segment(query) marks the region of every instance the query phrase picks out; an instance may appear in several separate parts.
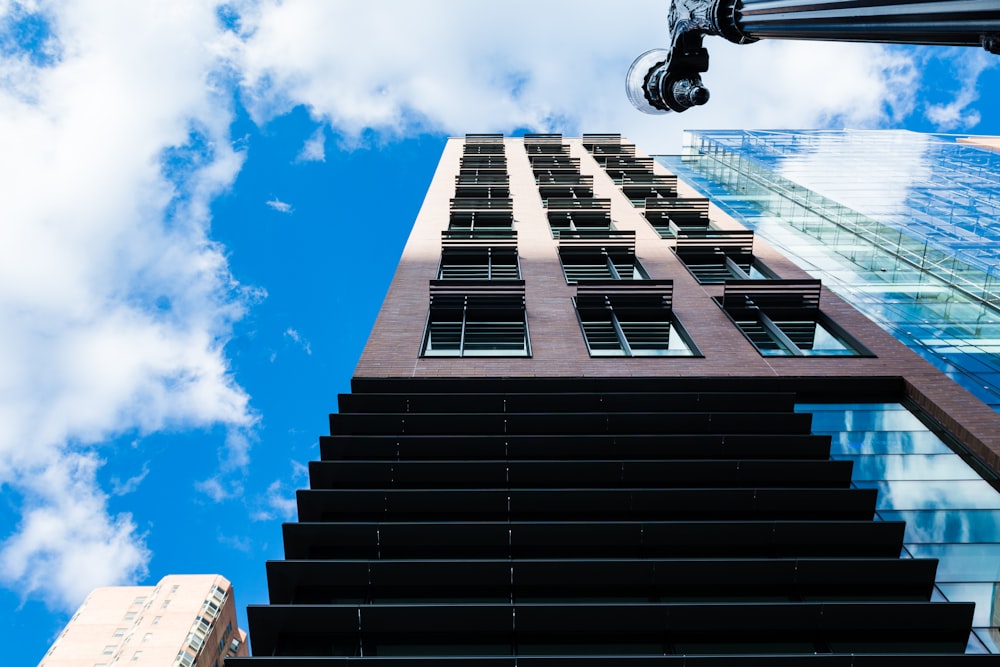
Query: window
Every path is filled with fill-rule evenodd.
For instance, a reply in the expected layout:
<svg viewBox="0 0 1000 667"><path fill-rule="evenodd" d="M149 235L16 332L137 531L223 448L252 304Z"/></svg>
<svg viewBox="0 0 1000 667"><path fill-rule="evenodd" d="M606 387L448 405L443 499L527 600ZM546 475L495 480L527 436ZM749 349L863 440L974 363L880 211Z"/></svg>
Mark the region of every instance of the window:
<svg viewBox="0 0 1000 667"><path fill-rule="evenodd" d="M126 628L116 628L113 633L113 637L123 637L125 634L127 630Z"/></svg>
<svg viewBox="0 0 1000 667"><path fill-rule="evenodd" d="M701 284L719 284L729 280L767 280L775 277L755 259L752 252L753 234L752 230L704 230L682 232L677 241L675 251L679 259Z"/></svg>
<svg viewBox="0 0 1000 667"><path fill-rule="evenodd" d="M102 653L104 655L113 655L118 645L107 645L103 648Z"/></svg>
<svg viewBox="0 0 1000 667"><path fill-rule="evenodd" d="M677 180L676 176L670 175L660 175L648 173L631 173L615 179L616 184L620 185L622 191L634 207L647 207L647 199L677 198L676 184Z"/></svg>
<svg viewBox="0 0 1000 667"><path fill-rule="evenodd" d="M520 278L516 248L512 247L465 247L445 248L442 253L442 258L438 278L442 280L516 280Z"/></svg>
<svg viewBox="0 0 1000 667"><path fill-rule="evenodd" d="M567 283L571 284L587 280L646 280L648 276L635 257L633 249L624 247L590 248L560 247L560 258Z"/></svg>
<svg viewBox="0 0 1000 667"><path fill-rule="evenodd" d="M579 286L575 300L577 312L584 338L591 356L696 356L698 352L672 314L672 281L649 281L649 285L641 288L623 289L620 284L596 283Z"/></svg>
<svg viewBox="0 0 1000 667"><path fill-rule="evenodd" d="M513 216L511 212L489 211L468 211L464 212L451 212L448 230L444 234L444 238L514 238L513 223Z"/></svg>
<svg viewBox="0 0 1000 667"><path fill-rule="evenodd" d="M138 605L144 604L146 600L146 597L136 597L133 602L133 604Z"/></svg>
<svg viewBox="0 0 1000 667"><path fill-rule="evenodd" d="M509 281L513 284L508 289L465 285L449 285L448 281L431 281L431 300L422 356L530 356L524 304L524 281Z"/></svg>
<svg viewBox="0 0 1000 667"><path fill-rule="evenodd" d="M139 661L142 655L142 651L136 651L133 655L131 659L131 661L135 662Z"/></svg>
<svg viewBox="0 0 1000 667"><path fill-rule="evenodd" d="M165 609L169 607L171 601L168 599L163 601L161 608Z"/></svg>
<svg viewBox="0 0 1000 667"><path fill-rule="evenodd" d="M710 229L709 210L709 204L708 199L666 198L664 199L647 199L644 214L646 218L662 238L674 238L684 232Z"/></svg>
<svg viewBox="0 0 1000 667"><path fill-rule="evenodd" d="M178 585L172 585L170 593L172 594L176 593L179 589L180 586Z"/></svg>
<svg viewBox="0 0 1000 667"><path fill-rule="evenodd" d="M611 230L612 224L609 212L599 211L560 211L548 213L548 218L551 230L554 238L577 237L588 232L592 233L601 234Z"/></svg>
<svg viewBox="0 0 1000 667"><path fill-rule="evenodd" d="M135 619L136 615L136 612L130 612L132 611L128 612L124 615L124 620L131 620Z"/></svg>
<svg viewBox="0 0 1000 667"><path fill-rule="evenodd" d="M765 356L860 356L869 354L819 310L820 280L791 281L793 280L727 282L721 305L751 343Z"/></svg>
<svg viewBox="0 0 1000 667"><path fill-rule="evenodd" d="M152 624L155 625L159 624L160 621L162 617L161 616L157 616L152 620Z"/></svg>

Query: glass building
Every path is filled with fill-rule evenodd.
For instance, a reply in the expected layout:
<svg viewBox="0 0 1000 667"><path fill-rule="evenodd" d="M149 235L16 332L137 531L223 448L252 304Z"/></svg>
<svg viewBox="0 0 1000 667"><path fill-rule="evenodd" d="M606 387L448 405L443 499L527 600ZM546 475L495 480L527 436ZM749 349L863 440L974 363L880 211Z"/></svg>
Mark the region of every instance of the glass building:
<svg viewBox="0 0 1000 667"><path fill-rule="evenodd" d="M657 160L905 344L994 409L1000 408L1000 153L972 138L897 131L737 131L689 131L682 156L661 156ZM854 486L880 489L878 515L885 520L906 520L906 555L940 558L936 595L943 599L976 601L977 607L970 650L999 651L997 627L1000 618L1000 493L900 405L810 405L797 407L815 413L814 431L833 435L833 458L854 461Z"/></svg>
<svg viewBox="0 0 1000 667"><path fill-rule="evenodd" d="M689 131L682 156L660 156L661 162L816 278L994 409L1000 408L1000 152L975 143L976 138L923 134L905 131L735 131Z"/></svg>

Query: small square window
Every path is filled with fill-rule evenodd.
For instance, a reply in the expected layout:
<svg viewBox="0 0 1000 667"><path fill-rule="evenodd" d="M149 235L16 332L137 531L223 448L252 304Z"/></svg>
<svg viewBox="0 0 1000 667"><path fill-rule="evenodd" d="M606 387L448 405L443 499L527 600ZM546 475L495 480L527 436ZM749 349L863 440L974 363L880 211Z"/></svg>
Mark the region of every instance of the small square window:
<svg viewBox="0 0 1000 667"><path fill-rule="evenodd" d="M819 309L821 289L819 280L800 281L750 281L726 283L725 291L720 304L746 337L763 356L866 356L871 355Z"/></svg>
<svg viewBox="0 0 1000 667"><path fill-rule="evenodd" d="M121 637L125 635L127 630L126 628L116 628L113 633L113 637Z"/></svg>
<svg viewBox="0 0 1000 667"><path fill-rule="evenodd" d="M124 615L124 620L134 620L137 614L136 612L130 612L132 611L128 612Z"/></svg>
<svg viewBox="0 0 1000 667"><path fill-rule="evenodd" d="M167 599L162 603L161 608L165 609L168 608L171 602L169 599Z"/></svg>
<svg viewBox="0 0 1000 667"><path fill-rule="evenodd" d="M146 600L146 597L136 597L133 602L133 604L138 605L144 604Z"/></svg>
<svg viewBox="0 0 1000 667"><path fill-rule="evenodd" d="M524 305L523 282L519 281L508 291L475 290L472 286L464 291L445 287L448 281L432 281L430 307L423 347L423 356L530 356Z"/></svg>
<svg viewBox="0 0 1000 667"><path fill-rule="evenodd" d="M102 653L104 655L113 655L116 649L117 649L117 645L107 645L103 648Z"/></svg>
<svg viewBox="0 0 1000 667"><path fill-rule="evenodd" d="M152 623L154 625L158 625L162 617L161 616L157 616L153 618Z"/></svg>

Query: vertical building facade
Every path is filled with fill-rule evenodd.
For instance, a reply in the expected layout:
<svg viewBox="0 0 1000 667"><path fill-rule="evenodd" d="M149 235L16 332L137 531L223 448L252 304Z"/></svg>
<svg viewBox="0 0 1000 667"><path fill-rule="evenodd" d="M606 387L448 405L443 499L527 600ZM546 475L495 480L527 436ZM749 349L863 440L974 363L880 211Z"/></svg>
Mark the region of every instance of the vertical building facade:
<svg viewBox="0 0 1000 667"><path fill-rule="evenodd" d="M39 663L39 667L110 667L114 665L194 667L221 667L227 657L248 655L245 632L238 627L232 586L226 578L216 575L167 575L154 586L122 586L97 588L90 593Z"/></svg>
<svg viewBox="0 0 1000 667"><path fill-rule="evenodd" d="M338 665L360 661L383 665L541 666L552 665L905 665L997 664L1000 612L994 612L1000 555L1000 495L990 483L1000 465L1000 416L839 298L716 205L617 135L468 136L449 140L352 383L310 468L310 488L298 492L299 521L284 525L285 560L267 563L270 603L248 608L254 657L229 659L227 665Z"/></svg>

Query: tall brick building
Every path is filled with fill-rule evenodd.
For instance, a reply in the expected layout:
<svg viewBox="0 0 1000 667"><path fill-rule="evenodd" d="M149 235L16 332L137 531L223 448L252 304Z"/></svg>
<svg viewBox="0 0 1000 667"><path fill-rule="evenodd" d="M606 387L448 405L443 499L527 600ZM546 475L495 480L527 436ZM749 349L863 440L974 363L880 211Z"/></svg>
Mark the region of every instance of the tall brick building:
<svg viewBox="0 0 1000 667"><path fill-rule="evenodd" d="M1000 417L617 135L529 135L521 139L470 135L449 141L353 380L310 468L310 488L298 493L299 522L284 525L285 560L267 563L270 604L248 608L253 658L228 659L226 664L309 665L573 665L949 665L1000 661L1000 610L994 611L1000 554L1000 495L992 485L1000 465Z"/></svg>

